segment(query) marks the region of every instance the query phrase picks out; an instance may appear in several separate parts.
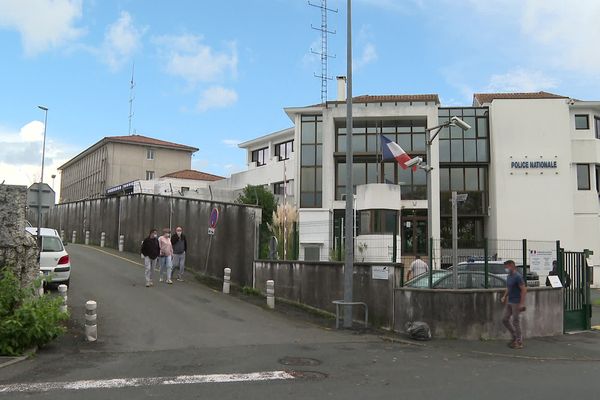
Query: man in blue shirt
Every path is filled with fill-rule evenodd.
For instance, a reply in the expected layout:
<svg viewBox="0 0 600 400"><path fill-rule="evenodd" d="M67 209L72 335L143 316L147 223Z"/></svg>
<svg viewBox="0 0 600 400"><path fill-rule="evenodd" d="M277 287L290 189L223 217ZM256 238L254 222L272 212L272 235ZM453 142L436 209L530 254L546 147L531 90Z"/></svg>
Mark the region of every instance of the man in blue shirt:
<svg viewBox="0 0 600 400"><path fill-rule="evenodd" d="M509 260L504 262L505 269L507 270L507 287L503 296L502 301L505 306L504 316L502 322L511 334L512 340L509 346L515 349L519 349L523 348L523 342L520 324L520 313L525 310L526 287L522 275L518 272L514 261Z"/></svg>

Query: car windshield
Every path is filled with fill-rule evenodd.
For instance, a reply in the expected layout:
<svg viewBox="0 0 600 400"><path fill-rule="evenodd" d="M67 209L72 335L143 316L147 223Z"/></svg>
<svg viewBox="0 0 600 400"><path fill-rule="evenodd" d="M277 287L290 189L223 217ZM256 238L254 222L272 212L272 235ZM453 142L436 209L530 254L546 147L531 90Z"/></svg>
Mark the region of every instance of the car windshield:
<svg viewBox="0 0 600 400"><path fill-rule="evenodd" d="M483 262L481 263L473 263L459 264L459 271L475 271L484 272L485 266ZM506 275L504 264L495 262L488 262L488 270L490 274Z"/></svg>
<svg viewBox="0 0 600 400"><path fill-rule="evenodd" d="M64 250L63 246L59 238L58 237L48 236L42 236L42 252L59 252Z"/></svg>

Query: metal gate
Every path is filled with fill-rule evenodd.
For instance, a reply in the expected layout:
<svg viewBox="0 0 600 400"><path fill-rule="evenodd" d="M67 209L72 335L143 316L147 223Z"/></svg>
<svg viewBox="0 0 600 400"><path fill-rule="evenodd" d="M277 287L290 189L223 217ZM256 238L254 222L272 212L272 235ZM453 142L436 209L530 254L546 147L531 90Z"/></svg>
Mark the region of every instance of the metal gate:
<svg viewBox="0 0 600 400"><path fill-rule="evenodd" d="M564 287L564 332L572 331L587 330L591 329L591 318L590 283L591 271L587 264L587 258L591 253L590 251L578 252L565 251L561 247L558 259L562 264L558 270L560 279Z"/></svg>

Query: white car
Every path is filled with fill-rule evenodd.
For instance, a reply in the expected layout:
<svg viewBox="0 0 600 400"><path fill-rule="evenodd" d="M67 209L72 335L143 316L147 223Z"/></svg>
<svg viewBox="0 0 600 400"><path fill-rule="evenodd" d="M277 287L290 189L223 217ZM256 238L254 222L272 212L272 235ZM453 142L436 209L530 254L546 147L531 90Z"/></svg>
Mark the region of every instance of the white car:
<svg viewBox="0 0 600 400"><path fill-rule="evenodd" d="M64 284L69 285L70 281L71 265L69 256L57 231L49 228L41 228L42 244L42 250L40 256L40 269L44 276L50 276L48 283ZM37 228L30 227L26 227L26 231L32 235L37 241Z"/></svg>

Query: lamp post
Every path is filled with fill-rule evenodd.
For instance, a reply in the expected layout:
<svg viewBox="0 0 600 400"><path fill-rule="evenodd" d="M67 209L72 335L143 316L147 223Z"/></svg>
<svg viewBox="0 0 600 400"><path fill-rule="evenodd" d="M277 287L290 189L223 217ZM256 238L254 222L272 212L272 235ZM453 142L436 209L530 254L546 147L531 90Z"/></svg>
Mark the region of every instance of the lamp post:
<svg viewBox="0 0 600 400"><path fill-rule="evenodd" d="M51 176L52 180L52 188L54 191L54 189L56 174L52 174Z"/></svg>
<svg viewBox="0 0 600 400"><path fill-rule="evenodd" d="M38 187L38 192L37 194L38 200L37 231L38 247L41 255L42 245L41 227L42 211L42 198L41 193L42 189L41 185L44 180L44 171L45 153L46 133L48 109L47 107L40 105L37 107L45 112L44 125L44 130L42 152L40 184Z"/></svg>
<svg viewBox="0 0 600 400"><path fill-rule="evenodd" d="M428 235L427 240L431 246L433 235L432 225L433 219L432 214L433 210L432 191L431 176L431 172L433 169L431 159L431 148L434 140L443 128L451 126L456 126L466 131L471 128L471 126L458 117L455 116L450 118L450 120L442 124L426 129L426 157L427 165L423 165L419 166L426 171L427 185L427 203L428 207L427 234ZM433 268L433 260L429 260L430 268ZM431 250L429 253L434 254Z"/></svg>
<svg viewBox="0 0 600 400"><path fill-rule="evenodd" d="M354 207L353 200L354 196L353 185L353 150L352 146L353 130L352 107L352 0L347 0L347 66L346 125L347 138L346 145L346 201L345 212L345 227L346 235L344 275L344 302L352 302L353 298L353 274L354 252ZM351 328L352 324L352 306L348 305L344 308L343 328Z"/></svg>

